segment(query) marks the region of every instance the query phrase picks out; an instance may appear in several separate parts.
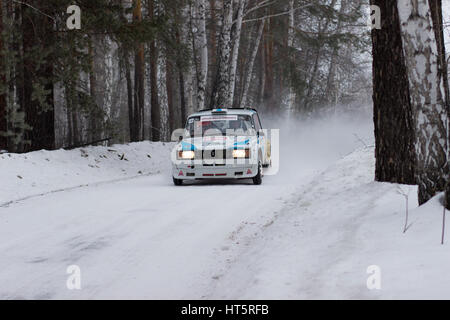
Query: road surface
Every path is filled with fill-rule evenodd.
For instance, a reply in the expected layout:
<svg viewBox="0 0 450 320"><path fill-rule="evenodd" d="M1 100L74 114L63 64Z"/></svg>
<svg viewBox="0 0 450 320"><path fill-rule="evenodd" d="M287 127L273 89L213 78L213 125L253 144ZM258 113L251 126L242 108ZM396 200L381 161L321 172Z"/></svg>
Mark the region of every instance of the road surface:
<svg viewBox="0 0 450 320"><path fill-rule="evenodd" d="M331 132L319 138L320 128L313 133L317 141L307 135L290 137L282 135L280 171L278 175L265 177L262 186L254 186L251 181L226 181L214 183L201 182L179 187L173 186L168 173L109 183L97 184L27 199L0 208L0 299L102 299L106 298L165 299L192 299L221 297L221 282L227 272L245 256L240 253L258 241L258 237L275 223L280 213L301 197L300 191L322 170L359 144L346 132L349 143L336 145L336 141L343 138ZM66 272L69 266L79 267L81 290L68 290L67 282L71 275Z"/></svg>

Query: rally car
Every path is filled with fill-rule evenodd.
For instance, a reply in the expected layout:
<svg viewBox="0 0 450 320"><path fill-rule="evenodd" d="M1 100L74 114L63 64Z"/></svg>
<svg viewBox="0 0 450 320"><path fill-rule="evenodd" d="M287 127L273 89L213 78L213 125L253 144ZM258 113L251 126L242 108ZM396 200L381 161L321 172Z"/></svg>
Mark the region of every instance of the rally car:
<svg viewBox="0 0 450 320"><path fill-rule="evenodd" d="M182 185L184 180L218 179L252 179L254 184L258 185L262 183L263 169L271 165L270 152L270 144L266 130L262 129L260 118L255 109L241 109L220 109L206 110L193 114L188 117L184 133L180 138L172 154L173 170L173 181L176 186Z"/></svg>

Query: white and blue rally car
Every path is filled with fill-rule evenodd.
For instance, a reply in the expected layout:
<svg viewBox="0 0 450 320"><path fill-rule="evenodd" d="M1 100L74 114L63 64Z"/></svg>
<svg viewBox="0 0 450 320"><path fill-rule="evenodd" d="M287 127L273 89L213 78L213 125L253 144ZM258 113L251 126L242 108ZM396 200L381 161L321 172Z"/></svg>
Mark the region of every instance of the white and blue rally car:
<svg viewBox="0 0 450 320"><path fill-rule="evenodd" d="M176 186L182 185L183 180L219 179L253 179L253 183L257 185L262 184L263 168L271 165L271 149L266 130L263 130L259 116L255 109L244 109L220 109L206 110L193 114L188 117L183 136L179 136L179 142L172 153L173 171L173 181Z"/></svg>

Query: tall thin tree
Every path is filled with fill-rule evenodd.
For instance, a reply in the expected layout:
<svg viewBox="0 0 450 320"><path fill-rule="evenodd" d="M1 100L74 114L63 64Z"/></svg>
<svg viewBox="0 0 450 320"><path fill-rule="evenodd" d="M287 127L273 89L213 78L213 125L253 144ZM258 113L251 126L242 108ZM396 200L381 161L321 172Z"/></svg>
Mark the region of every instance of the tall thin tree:
<svg viewBox="0 0 450 320"><path fill-rule="evenodd" d="M7 113L6 96L6 92L8 89L6 81L6 71L5 60L3 57L3 51L5 47L3 43L4 43L3 38L3 6L2 4L3 0L0 0L0 150L7 150L7 139L6 135L7 131Z"/></svg>

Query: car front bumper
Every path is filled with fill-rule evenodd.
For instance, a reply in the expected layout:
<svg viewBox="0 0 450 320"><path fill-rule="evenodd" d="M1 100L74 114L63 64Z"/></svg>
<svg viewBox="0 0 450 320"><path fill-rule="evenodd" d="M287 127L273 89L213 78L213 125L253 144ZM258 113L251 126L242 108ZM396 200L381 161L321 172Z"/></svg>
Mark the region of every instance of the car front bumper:
<svg viewBox="0 0 450 320"><path fill-rule="evenodd" d="M213 179L249 179L255 177L258 173L258 165L250 163L242 164L209 165L199 164L173 164L173 176L175 179L190 180Z"/></svg>

